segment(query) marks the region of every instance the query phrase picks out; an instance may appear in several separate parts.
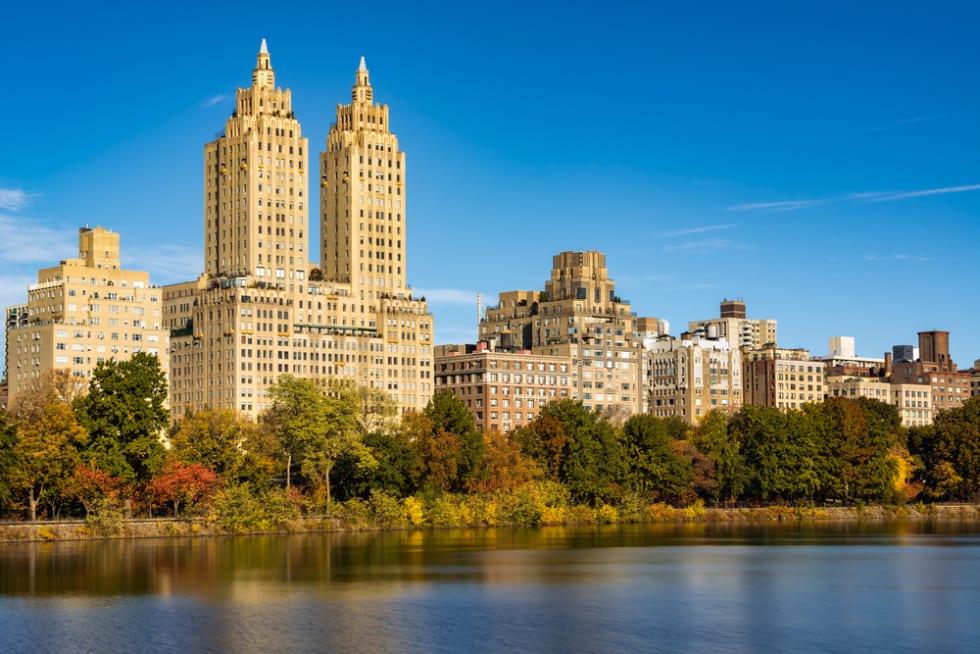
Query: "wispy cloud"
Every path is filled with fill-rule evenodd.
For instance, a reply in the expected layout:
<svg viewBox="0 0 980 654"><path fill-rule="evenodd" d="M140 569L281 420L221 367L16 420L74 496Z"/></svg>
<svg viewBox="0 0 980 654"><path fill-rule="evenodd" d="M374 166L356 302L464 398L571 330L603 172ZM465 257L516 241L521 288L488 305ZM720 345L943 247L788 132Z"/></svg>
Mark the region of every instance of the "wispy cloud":
<svg viewBox="0 0 980 654"><path fill-rule="evenodd" d="M0 259L10 263L39 263L53 265L62 258L69 258L77 256L77 230L67 229L55 229L42 225L20 216L13 216L0 213Z"/></svg>
<svg viewBox="0 0 980 654"><path fill-rule="evenodd" d="M20 189L0 188L0 209L14 211L18 211L26 207L30 204L33 195Z"/></svg>
<svg viewBox="0 0 980 654"><path fill-rule="evenodd" d="M937 114L933 115L921 116L897 120L880 125L867 128L860 131L869 132L877 132L886 131L911 125L919 123L931 121L945 116L945 114Z"/></svg>
<svg viewBox="0 0 980 654"><path fill-rule="evenodd" d="M785 201L776 201L753 203L732 206L725 209L728 211L749 211L767 213L783 212L804 209L830 202L836 201L836 198L823 198L821 199L793 200Z"/></svg>
<svg viewBox="0 0 980 654"><path fill-rule="evenodd" d="M751 203L727 207L726 211L749 211L763 213L800 210L823 204L839 202L867 202L874 203L895 201L923 197L965 192L980 191L980 184L969 184L964 185L906 191L867 191L855 192L840 196L802 200L797 200Z"/></svg>
<svg viewBox="0 0 980 654"><path fill-rule="evenodd" d="M196 279L202 272L203 260L200 248L175 245L127 246L123 243L121 255L123 268L149 271L152 284L168 284Z"/></svg>
<svg viewBox="0 0 980 654"><path fill-rule="evenodd" d="M870 202L886 202L912 198L940 195L954 193L970 192L980 190L980 184L964 185L904 192L871 192L859 194L860 198Z"/></svg>
<svg viewBox="0 0 980 654"><path fill-rule="evenodd" d="M677 244L663 247L663 251L671 251L694 250L707 251L712 250L742 248L742 245L732 241L720 239L705 239L707 240L696 241Z"/></svg>
<svg viewBox="0 0 980 654"><path fill-rule="evenodd" d="M426 289L415 287L413 289L413 296L424 296L428 302L433 303L459 305L471 305L475 308L477 301L477 292L468 290L440 288ZM486 296L483 301L486 302Z"/></svg>
<svg viewBox="0 0 980 654"><path fill-rule="evenodd" d="M901 254L885 255L869 254L864 257L865 261L877 262L900 261L920 262L931 261L930 257L918 255Z"/></svg>
<svg viewBox="0 0 980 654"><path fill-rule="evenodd" d="M229 97L228 95L220 94L211 97L205 100L202 104L202 108L208 108L216 105L228 99Z"/></svg>
<svg viewBox="0 0 980 654"><path fill-rule="evenodd" d="M724 230L733 228L737 225L730 223L728 224L723 224L702 226L689 228L657 234L658 238L669 238L692 235Z"/></svg>

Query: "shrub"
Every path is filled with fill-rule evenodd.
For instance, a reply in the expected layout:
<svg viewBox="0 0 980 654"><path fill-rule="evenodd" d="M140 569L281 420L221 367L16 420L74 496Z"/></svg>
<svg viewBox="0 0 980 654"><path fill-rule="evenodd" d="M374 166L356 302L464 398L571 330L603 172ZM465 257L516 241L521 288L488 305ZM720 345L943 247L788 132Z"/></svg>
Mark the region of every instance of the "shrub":
<svg viewBox="0 0 980 654"><path fill-rule="evenodd" d="M121 534L124 518L123 507L120 501L111 495L94 499L90 504L90 509L86 519L86 525L91 535L102 538L108 538Z"/></svg>

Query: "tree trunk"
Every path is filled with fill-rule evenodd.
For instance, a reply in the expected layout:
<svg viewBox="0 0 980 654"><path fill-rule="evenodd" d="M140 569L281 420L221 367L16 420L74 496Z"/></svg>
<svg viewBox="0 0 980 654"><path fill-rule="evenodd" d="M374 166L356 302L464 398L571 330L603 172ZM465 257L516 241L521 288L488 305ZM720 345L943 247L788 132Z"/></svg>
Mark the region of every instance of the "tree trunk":
<svg viewBox="0 0 980 654"><path fill-rule="evenodd" d="M291 489L291 464L292 456L291 452L287 454L286 486L287 492Z"/></svg>
<svg viewBox="0 0 980 654"><path fill-rule="evenodd" d="M33 486L29 490L29 505L32 523L37 521L37 508L38 500L35 494L35 490Z"/></svg>

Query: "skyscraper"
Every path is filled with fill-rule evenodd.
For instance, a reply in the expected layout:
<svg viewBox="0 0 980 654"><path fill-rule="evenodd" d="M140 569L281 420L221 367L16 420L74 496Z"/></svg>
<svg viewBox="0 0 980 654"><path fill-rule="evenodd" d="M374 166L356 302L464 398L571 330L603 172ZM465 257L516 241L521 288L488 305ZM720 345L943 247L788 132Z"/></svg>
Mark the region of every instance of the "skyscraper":
<svg viewBox="0 0 980 654"><path fill-rule="evenodd" d="M266 43L263 39L252 76L252 87L236 90L236 110L227 120L224 132L205 146L204 210L205 214L205 273L210 277L248 275L275 280L302 280L307 272L308 233L307 220L307 171L308 144L292 111L290 89L275 88L275 77Z"/></svg>
<svg viewBox="0 0 980 654"><path fill-rule="evenodd" d="M355 294L366 299L402 293L406 290L404 217L405 205L404 183L405 153L400 151L397 136L390 131L388 106L375 104L365 61L362 56L356 75L351 104L337 106L336 121L330 128L324 152L320 154L321 186L321 265L325 280L351 284Z"/></svg>
<svg viewBox="0 0 980 654"><path fill-rule="evenodd" d="M271 405L269 389L283 373L318 381L345 380L386 393L405 411L424 408L432 394L432 319L424 300L414 299L405 281L404 156L388 126L388 107L375 105L363 58L356 74L352 105L339 105L321 159L322 254L319 269L308 261L307 142L292 111L290 90L277 89L266 41L262 40L250 88L237 90L235 110L221 135L205 146L205 273L197 280L164 288L164 318L172 333L171 401L175 417L203 407L229 408L254 418Z"/></svg>

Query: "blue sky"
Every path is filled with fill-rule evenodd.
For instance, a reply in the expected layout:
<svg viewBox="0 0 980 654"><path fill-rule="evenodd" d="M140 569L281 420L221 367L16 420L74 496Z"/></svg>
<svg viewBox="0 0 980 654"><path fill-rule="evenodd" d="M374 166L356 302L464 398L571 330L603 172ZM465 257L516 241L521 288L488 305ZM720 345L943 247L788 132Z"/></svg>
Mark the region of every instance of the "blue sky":
<svg viewBox="0 0 980 654"><path fill-rule="evenodd" d="M501 290L543 288L555 253L568 250L603 250L619 293L640 314L668 319L676 335L692 320L716 316L722 298L744 298L750 317L778 319L780 344L824 354L830 335L854 335L859 355L879 356L894 344L915 343L917 330L949 329L954 359L964 368L980 357L973 269L980 246L980 38L980 5L966 2L740 2L393 3L383 0L371 3L288 3L288 16L275 15L275 3L202 3L49 4L6 9L0 30L7 62L0 105L0 305L22 302L38 268L75 255L78 226L99 225L121 232L124 266L149 270L156 284L192 279L202 269L202 151L232 112L235 89L248 84L261 38L267 38L279 85L293 89L293 105L314 153L321 151L337 103L348 102L359 56L366 56L376 100L390 104L392 126L407 154L408 281L431 302L438 342L472 342L476 335L476 293L492 304Z"/></svg>

